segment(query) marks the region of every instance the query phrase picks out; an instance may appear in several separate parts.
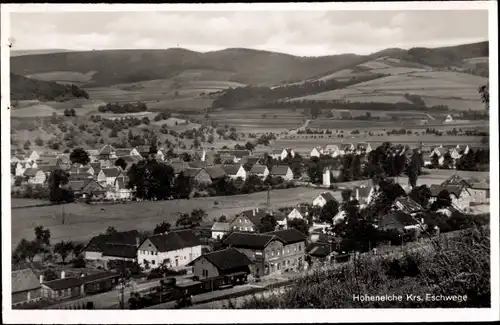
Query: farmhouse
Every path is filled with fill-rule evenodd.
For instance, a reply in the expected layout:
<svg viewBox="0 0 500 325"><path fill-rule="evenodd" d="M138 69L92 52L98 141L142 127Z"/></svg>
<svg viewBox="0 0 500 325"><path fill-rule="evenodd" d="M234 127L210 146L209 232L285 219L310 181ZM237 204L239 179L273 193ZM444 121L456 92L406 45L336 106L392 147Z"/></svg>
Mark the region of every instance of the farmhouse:
<svg viewBox="0 0 500 325"><path fill-rule="evenodd" d="M245 254L234 248L228 248L218 251L206 253L192 261L187 266L193 266L193 275L199 280L212 279L217 285L232 284L238 284L246 282L248 276L251 272L251 267L253 263Z"/></svg>
<svg viewBox="0 0 500 325"><path fill-rule="evenodd" d="M258 178L264 179L270 174L269 170L266 165L262 165L256 164L254 165L253 165L250 171L249 170L250 175L254 175L260 177Z"/></svg>
<svg viewBox="0 0 500 325"><path fill-rule="evenodd" d="M274 177L280 177L287 181L293 180L293 173L289 166L283 166L279 165L281 166L273 166L271 170L271 175Z"/></svg>
<svg viewBox="0 0 500 325"><path fill-rule="evenodd" d="M257 231L261 223L261 219L267 215L266 211L262 209L257 208L255 209L247 210L242 212L233 219L230 223L230 229L234 231L244 231L253 232Z"/></svg>
<svg viewBox="0 0 500 325"><path fill-rule="evenodd" d="M117 157L134 156L141 157L141 155L137 149L135 148L118 148L120 149L116 149L116 155Z"/></svg>
<svg viewBox="0 0 500 325"><path fill-rule="evenodd" d="M12 271L12 307L40 300L42 296L42 292L41 285L37 277L32 270L28 268L22 270Z"/></svg>
<svg viewBox="0 0 500 325"><path fill-rule="evenodd" d="M471 197L471 202L479 203L480 204L489 203L490 201L490 187L489 183L485 180L481 181L472 183L468 189L470 193Z"/></svg>
<svg viewBox="0 0 500 325"><path fill-rule="evenodd" d="M123 177L118 177L120 178L116 178L114 185L114 197L117 199L123 200L127 200L132 198L135 190L127 188L127 179Z"/></svg>
<svg viewBox="0 0 500 325"><path fill-rule="evenodd" d="M161 234L150 236L144 240L138 249L138 261L141 267L151 266L153 268L163 265L170 267L179 268L184 266L189 263L194 259L201 256L201 243L198 237L190 230L179 230L177 231L172 231L165 234Z"/></svg>
<svg viewBox="0 0 500 325"><path fill-rule="evenodd" d="M137 245L135 244L132 245L126 244L104 243L102 250L102 260L107 261L114 261L118 260L127 261L136 261L137 257Z"/></svg>
<svg viewBox="0 0 500 325"><path fill-rule="evenodd" d="M467 188L463 186L457 185L436 185L434 184L430 186L431 196L429 202L432 203L437 200L438 194L445 190L449 193L452 202L452 206L462 211L464 211L468 209L470 205L471 198L471 194Z"/></svg>
<svg viewBox="0 0 500 325"><path fill-rule="evenodd" d="M115 182L118 177L124 177L124 176L119 168L115 167L111 168L104 168L100 170L98 175L97 176L97 182L103 185L110 185L114 186Z"/></svg>
<svg viewBox="0 0 500 325"><path fill-rule="evenodd" d="M220 240L225 234L229 233L230 229L230 223L226 222L215 222L212 227L211 230L211 235L213 239L215 239Z"/></svg>
<svg viewBox="0 0 500 325"><path fill-rule="evenodd" d="M331 193L329 192L325 192L323 193L322 193L317 197L313 200L313 206L317 206L321 208L325 205L330 201L335 200L335 199Z"/></svg>
<svg viewBox="0 0 500 325"><path fill-rule="evenodd" d="M314 147L310 153L310 157L317 157L319 158L323 153L324 152L322 147L315 147L315 149Z"/></svg>
<svg viewBox="0 0 500 325"><path fill-rule="evenodd" d="M332 156L334 158L342 155L342 153L340 147L337 145L329 144L331 145L327 145L323 150L323 154Z"/></svg>
<svg viewBox="0 0 500 325"><path fill-rule="evenodd" d="M273 150L271 154L271 157L274 159L283 160L290 155L292 158L295 157L295 151L292 149L287 148L285 149L281 149Z"/></svg>
<svg viewBox="0 0 500 325"><path fill-rule="evenodd" d="M104 260L103 255L104 249L107 244L118 245L139 246L139 234L137 230L130 230L132 231L118 232L111 234L103 234L96 236L91 239L87 245L83 250L84 258L87 260Z"/></svg>
<svg viewBox="0 0 500 325"><path fill-rule="evenodd" d="M115 158L117 158L116 153L116 149L110 145L104 145L99 152L99 154L98 156L99 160L107 160Z"/></svg>
<svg viewBox="0 0 500 325"><path fill-rule="evenodd" d="M409 214L402 211L392 211L385 215L379 220L378 224L378 228L382 230L396 230L400 232L407 230L418 228L420 227L420 223L416 220Z"/></svg>
<svg viewBox="0 0 500 325"><path fill-rule="evenodd" d="M189 178L198 184L211 184L212 180L210 176L207 172L207 171L201 168L188 168L184 170L183 175Z"/></svg>
<svg viewBox="0 0 500 325"><path fill-rule="evenodd" d="M27 178L28 185L29 184L44 184L47 179L46 175L42 170L33 168L28 168L24 171L23 176Z"/></svg>
<svg viewBox="0 0 500 325"><path fill-rule="evenodd" d="M414 216L420 212L424 212L424 208L418 203L412 199L408 197L399 197L394 201L393 205L393 209L397 211L401 211L412 216Z"/></svg>
<svg viewBox="0 0 500 325"><path fill-rule="evenodd" d="M245 180L247 176L247 172L245 170L242 165L225 165L224 168L225 173L232 179L235 179L240 178L243 180Z"/></svg>
<svg viewBox="0 0 500 325"><path fill-rule="evenodd" d="M64 187L71 189L76 197L81 197L86 198L98 193L104 193L105 191L104 187L91 178L86 179L78 180L71 179Z"/></svg>
<svg viewBox="0 0 500 325"><path fill-rule="evenodd" d="M225 171L222 167L218 166L212 166L210 167L203 168L209 175L212 181L218 180L226 177L227 176Z"/></svg>
<svg viewBox="0 0 500 325"><path fill-rule="evenodd" d="M303 206L297 206L288 214L287 218L291 220L296 219L300 219L304 220L308 216L308 212L307 207Z"/></svg>

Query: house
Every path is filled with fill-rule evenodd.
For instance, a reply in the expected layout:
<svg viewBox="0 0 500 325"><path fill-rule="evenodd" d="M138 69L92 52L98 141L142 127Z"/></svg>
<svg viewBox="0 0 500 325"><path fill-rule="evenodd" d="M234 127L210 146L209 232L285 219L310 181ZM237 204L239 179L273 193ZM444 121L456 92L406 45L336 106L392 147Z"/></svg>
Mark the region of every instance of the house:
<svg viewBox="0 0 500 325"><path fill-rule="evenodd" d="M210 176L205 169L201 168L187 168L183 171L183 175L189 178L197 184L211 184L212 180Z"/></svg>
<svg viewBox="0 0 500 325"><path fill-rule="evenodd" d="M114 272L108 271L100 272L95 274L70 277L65 277L65 272L62 270L60 279L44 282L41 283L42 289L42 295L44 299L58 300L62 300L109 291L113 289L118 284L119 274Z"/></svg>
<svg viewBox="0 0 500 325"><path fill-rule="evenodd" d="M188 163L189 168L204 168L208 166L207 162L205 161L198 160L189 162Z"/></svg>
<svg viewBox="0 0 500 325"><path fill-rule="evenodd" d="M470 194L471 198L470 197L471 202L477 203L481 204L490 202L490 187L489 183L485 180L481 181L472 183L468 189L468 190Z"/></svg>
<svg viewBox="0 0 500 325"><path fill-rule="evenodd" d="M362 142L357 144L356 149L355 149L357 154L362 154L366 153L367 154L372 151L371 144Z"/></svg>
<svg viewBox="0 0 500 325"><path fill-rule="evenodd" d="M70 179L67 184L63 185L63 187L67 188L72 190L76 198L77 197L82 197L84 198L91 197L96 194L101 194L105 191L104 187L91 178L78 180Z"/></svg>
<svg viewBox="0 0 500 325"><path fill-rule="evenodd" d="M225 173L232 179L235 179L240 178L244 180L245 180L247 176L247 172L245 170L242 165L225 165L224 168Z"/></svg>
<svg viewBox="0 0 500 325"><path fill-rule="evenodd" d="M115 179L114 188L115 198L121 200L128 200L133 198L135 192L133 189L127 188L127 185L128 179L123 177L120 177Z"/></svg>
<svg viewBox="0 0 500 325"><path fill-rule="evenodd" d="M214 239L220 240L225 234L229 233L230 229L230 223L226 222L215 222L212 227L211 230L211 237Z"/></svg>
<svg viewBox="0 0 500 325"><path fill-rule="evenodd" d="M259 234L236 232L231 233L224 241L225 246L236 248L247 256L255 265L253 271L255 275L267 275L289 269L293 269L298 270L302 268L305 258L305 236L300 232L295 229L287 229L263 234Z"/></svg>
<svg viewBox="0 0 500 325"><path fill-rule="evenodd" d="M445 154L449 152L449 149L441 145L438 147L434 148L432 152L430 153L429 157L431 158L435 156L436 156L439 158L444 157Z"/></svg>
<svg viewBox="0 0 500 325"><path fill-rule="evenodd" d="M179 268L184 266L201 255L201 242L192 230L179 230L177 231L172 231L165 234L159 234L150 236L144 240L138 249L138 262L143 267L151 266L153 268L163 265L170 267Z"/></svg>
<svg viewBox="0 0 500 325"><path fill-rule="evenodd" d="M340 223L345 219L346 215L346 214L345 210L339 210L337 214L333 217L332 222L332 223L334 226Z"/></svg>
<svg viewBox="0 0 500 325"><path fill-rule="evenodd" d="M103 185L110 185L114 186L115 182L118 177L125 177L120 169L121 168L113 167L111 168L104 168L100 170L98 175L97 176L97 182Z"/></svg>
<svg viewBox="0 0 500 325"><path fill-rule="evenodd" d="M28 185L29 184L44 184L47 179L46 175L42 170L33 168L28 168L24 171L23 176L27 178Z"/></svg>
<svg viewBox="0 0 500 325"><path fill-rule="evenodd" d="M468 145L465 147L458 145L452 148L451 148L449 152L450 152L451 156L454 160L456 160L460 159L463 155L467 154L469 150L469 146Z"/></svg>
<svg viewBox="0 0 500 325"><path fill-rule="evenodd" d="M104 145L99 152L99 154L98 156L99 160L107 160L115 158L117 158L116 153L116 149L110 145Z"/></svg>
<svg viewBox="0 0 500 325"><path fill-rule="evenodd" d="M28 268L26 269L12 271L12 276L11 280L12 286L12 307L17 306L28 303L34 302L40 300L42 296L42 288L39 280L32 270L33 269Z"/></svg>
<svg viewBox="0 0 500 325"><path fill-rule="evenodd" d="M307 259L309 260L309 264L313 266L322 267L320 266L326 265L330 263L332 254L334 254L331 243L317 242L313 242L308 245L306 249Z"/></svg>
<svg viewBox="0 0 500 325"><path fill-rule="evenodd" d="M235 164L239 161L238 160L234 155L226 154L221 154L220 156L220 160L222 164Z"/></svg>
<svg viewBox="0 0 500 325"><path fill-rule="evenodd" d="M276 225L275 230L281 230L286 229L288 228L288 224L287 215L279 211L274 212L274 211L270 210L269 213L275 220L277 224Z"/></svg>
<svg viewBox="0 0 500 325"><path fill-rule="evenodd" d="M318 146L318 147L313 148L311 151L309 156L312 157L317 157L319 158L322 154L323 156L323 148Z"/></svg>
<svg viewBox="0 0 500 325"><path fill-rule="evenodd" d="M330 192L325 192L318 195L313 201L313 206L317 206L321 208L328 202L334 200L336 200Z"/></svg>
<svg viewBox="0 0 500 325"><path fill-rule="evenodd" d="M434 184L430 186L431 196L428 203L432 203L437 200L438 194L445 190L448 192L452 201L452 206L462 211L466 211L470 206L471 198L471 194L468 188L460 185L438 185Z"/></svg>
<svg viewBox="0 0 500 325"><path fill-rule="evenodd" d="M373 186L359 185L361 186L354 187L351 193L353 199L357 200L361 205L365 205L370 204L370 203L374 196L375 192L375 188Z"/></svg>
<svg viewBox="0 0 500 325"><path fill-rule="evenodd" d="M72 173L74 174L70 174L68 178L70 182L71 181L82 180L93 179L93 175L86 173Z"/></svg>
<svg viewBox="0 0 500 325"><path fill-rule="evenodd" d="M418 203L412 199L408 197L400 197L395 200L393 204L393 208L394 210L401 211L412 216L414 216L419 213L424 211L425 209Z"/></svg>
<svg viewBox="0 0 500 325"><path fill-rule="evenodd" d="M239 163L243 165L247 164L253 167L253 166L257 164L261 161L261 157L253 156L243 156Z"/></svg>
<svg viewBox="0 0 500 325"><path fill-rule="evenodd" d="M380 218L378 223L377 228L383 230L396 230L400 232L404 232L406 230L415 229L419 229L421 226L420 222L415 219L409 214L402 211L392 211Z"/></svg>
<svg viewBox="0 0 500 325"><path fill-rule="evenodd" d="M37 161L40 157L41 156L37 153L38 152L34 150L30 152L29 152L26 157L28 161L32 162Z"/></svg>
<svg viewBox="0 0 500 325"><path fill-rule="evenodd" d="M292 171L289 166L285 165L281 165L277 166L273 166L271 170L271 175L274 177L280 177L284 179L282 180L288 181L293 180L294 175Z"/></svg>
<svg viewBox="0 0 500 325"><path fill-rule="evenodd" d="M137 149L135 148L120 148L116 149L116 155L117 157L132 156L136 156L140 157L141 155Z"/></svg>
<svg viewBox="0 0 500 325"><path fill-rule="evenodd" d="M334 158L342 155L342 152L339 146L338 145L330 144L331 145L327 145L323 150L323 154L332 156Z"/></svg>
<svg viewBox="0 0 500 325"><path fill-rule="evenodd" d="M296 219L300 219L305 220L309 214L307 210L307 207L303 206L296 206L289 214L288 212L287 218L290 220Z"/></svg>
<svg viewBox="0 0 500 325"><path fill-rule="evenodd" d="M195 151L194 156L194 158L200 161L205 162L206 162L207 154L205 149L201 150L201 151L199 150Z"/></svg>
<svg viewBox="0 0 500 325"><path fill-rule="evenodd" d="M195 276L197 280L213 280L211 281L204 281L208 289L212 286L219 286L227 284L232 284L232 285L245 283L249 274L252 274L251 269L253 266L253 262L242 252L235 248L227 248L225 249L203 254L186 265L188 266L192 266L194 278Z"/></svg>
<svg viewBox="0 0 500 325"><path fill-rule="evenodd" d="M96 236L91 239L87 245L83 250L83 255L86 260L106 260L103 256L104 250L106 245L110 244L117 245L125 245L139 247L139 232L136 230L132 230L130 231L118 232L111 234L103 234Z"/></svg>
<svg viewBox="0 0 500 325"><path fill-rule="evenodd" d="M260 177L258 178L265 179L270 174L269 170L266 165L254 164L256 165L253 165L249 172L250 175L254 175Z"/></svg>
<svg viewBox="0 0 500 325"><path fill-rule="evenodd" d="M16 167L14 167L14 175L17 176L24 176L24 172L27 171L25 170L32 167L28 164L30 163L20 162L16 162L12 164Z"/></svg>
<svg viewBox="0 0 500 325"><path fill-rule="evenodd" d="M150 153L151 154L156 156L157 152L149 152L151 151L151 147L147 145L143 145L135 148L138 153L143 157L149 157Z"/></svg>
<svg viewBox="0 0 500 325"><path fill-rule="evenodd" d="M39 166L38 169L44 172L47 177L49 177L52 172L57 169L59 169L59 167L55 165L46 165L44 166Z"/></svg>
<svg viewBox="0 0 500 325"><path fill-rule="evenodd" d="M243 231L254 232L258 231L258 229L261 223L261 219L267 216L267 211L257 208L255 209L247 210L242 212L233 219L230 223L230 229L233 231Z"/></svg>
<svg viewBox="0 0 500 325"><path fill-rule="evenodd" d="M174 175L177 175L184 171L185 169L189 168L189 164L187 162L181 161L172 161L174 162L169 162L169 164L173 169L174 171Z"/></svg>
<svg viewBox="0 0 500 325"><path fill-rule="evenodd" d="M220 166L210 166L203 169L209 174L209 175L212 181L218 180L226 177L227 175L224 169Z"/></svg>
<svg viewBox="0 0 500 325"><path fill-rule="evenodd" d="M135 244L129 244L109 243L105 243L102 247L102 260L107 261L114 261L118 260L134 262L137 260L137 252L138 246Z"/></svg>
<svg viewBox="0 0 500 325"><path fill-rule="evenodd" d="M350 144L343 144L341 147L342 152L346 154L350 153L354 153L356 149L356 147L352 143Z"/></svg>
<svg viewBox="0 0 500 325"><path fill-rule="evenodd" d="M329 186L334 182L340 179L341 174L341 170L339 169L333 169L330 167L326 167L323 169L322 184L325 186Z"/></svg>
<svg viewBox="0 0 500 325"><path fill-rule="evenodd" d="M289 154L292 158L295 157L295 151L292 149L287 148L280 150L282 149L273 150L271 154L271 157L274 159L283 160L289 156Z"/></svg>
<svg viewBox="0 0 500 325"><path fill-rule="evenodd" d="M442 182L441 185L445 186L450 185L456 185L463 186L469 188L471 187L471 184L472 182L466 180L457 174L454 174L449 178Z"/></svg>
<svg viewBox="0 0 500 325"><path fill-rule="evenodd" d="M453 122L453 118L452 118L451 114L448 114L445 119L444 122L445 123L451 123Z"/></svg>

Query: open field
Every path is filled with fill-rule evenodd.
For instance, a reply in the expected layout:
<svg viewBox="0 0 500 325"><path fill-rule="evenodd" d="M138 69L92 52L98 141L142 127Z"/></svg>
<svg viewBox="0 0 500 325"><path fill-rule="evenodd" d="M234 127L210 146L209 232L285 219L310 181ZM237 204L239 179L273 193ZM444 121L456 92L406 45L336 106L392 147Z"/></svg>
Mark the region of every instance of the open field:
<svg viewBox="0 0 500 325"><path fill-rule="evenodd" d="M18 209L12 210L12 243L13 247L23 238L30 239L33 235L33 228L40 224L51 230L51 238L54 242L62 240L87 241L93 236L105 231L107 227L112 226L119 230L135 229L152 231L156 224L165 221L175 224L178 213L189 212L196 208L203 208L208 214L207 222L222 215L232 216L246 209L264 207L267 199L267 192L260 192L247 195L242 195L222 197L200 198L193 199L150 202L132 202L127 204L89 205L81 203L74 203L65 205ZM310 202L324 190L304 188L295 188L283 190L275 190L271 192L271 201L273 207L293 206L300 202ZM65 224L62 225L62 211L65 215ZM218 206L214 208L214 201L218 201ZM336 192L335 194L340 200L340 193Z"/></svg>
<svg viewBox="0 0 500 325"><path fill-rule="evenodd" d="M26 77L47 81L52 81L60 83L65 83L63 84L72 83L78 85L83 85L88 82L92 80L92 76L97 72L95 71L91 71L84 73L73 71L54 71L50 72L40 73L29 75Z"/></svg>
<svg viewBox="0 0 500 325"><path fill-rule="evenodd" d="M45 204L50 204L50 201L41 200L37 199L21 198L11 198L11 208L26 207Z"/></svg>
<svg viewBox="0 0 500 325"><path fill-rule="evenodd" d="M442 131L455 128L469 129L476 128L487 128L490 122L486 121L456 121L453 123L447 124L443 124L442 120L432 120L428 119L428 124L424 125L419 125L419 120L428 117L426 116L422 116L412 120L411 117L407 119L398 121L388 121L350 120L328 119L325 118L311 121L308 128L315 129L328 129L351 130L362 128L363 129L359 131L375 130L379 131L406 128L413 130L424 130L427 128L436 128Z"/></svg>

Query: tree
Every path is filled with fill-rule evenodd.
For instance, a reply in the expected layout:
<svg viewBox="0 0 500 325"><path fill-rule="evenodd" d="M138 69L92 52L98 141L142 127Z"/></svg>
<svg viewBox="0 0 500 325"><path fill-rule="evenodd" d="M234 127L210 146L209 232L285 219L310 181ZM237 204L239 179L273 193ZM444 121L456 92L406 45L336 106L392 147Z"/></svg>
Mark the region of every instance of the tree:
<svg viewBox="0 0 500 325"><path fill-rule="evenodd" d="M323 222L332 223L335 216L339 211L339 205L337 201L333 199L329 201L325 204L321 210L319 217L320 221Z"/></svg>
<svg viewBox="0 0 500 325"><path fill-rule="evenodd" d="M65 264L66 260L66 259L71 252L74 252L74 244L71 242L66 242L62 241L57 243L54 246L54 252L60 256L62 260L62 263Z"/></svg>
<svg viewBox="0 0 500 325"><path fill-rule="evenodd" d="M421 205L421 206L426 207L432 194L428 186L426 185L422 185L418 187L414 187L409 194L409 197Z"/></svg>
<svg viewBox="0 0 500 325"><path fill-rule="evenodd" d="M50 240L51 234L49 229L46 229L42 226L38 226L34 228L35 237L35 241L41 245L51 246L50 245Z"/></svg>
<svg viewBox="0 0 500 325"><path fill-rule="evenodd" d="M253 151L255 148L254 144L252 144L252 143L248 141L245 145L245 149L251 151Z"/></svg>
<svg viewBox="0 0 500 325"><path fill-rule="evenodd" d="M198 226L202 223L204 218L206 218L207 215L205 211L201 209L195 209L189 214L185 213L181 214L176 222L176 226L180 227L179 226L187 228L193 228Z"/></svg>
<svg viewBox="0 0 500 325"><path fill-rule="evenodd" d="M34 258L39 252L39 247L35 241L27 241L26 239L22 239L18 244L14 250L12 254L12 260L13 264L17 264L23 262L27 260L32 263Z"/></svg>
<svg viewBox="0 0 500 325"><path fill-rule="evenodd" d="M226 222L228 221L226 216L224 215L222 215L218 218L218 222Z"/></svg>
<svg viewBox="0 0 500 325"><path fill-rule="evenodd" d="M127 166L127 162L126 164L125 160L121 157L116 160L114 165L121 168L123 170L125 170Z"/></svg>
<svg viewBox="0 0 500 325"><path fill-rule="evenodd" d="M305 235L307 236L309 233L309 226L306 220L302 219L294 218L296 219L289 220L288 223L288 227L291 228L295 229L301 232Z"/></svg>
<svg viewBox="0 0 500 325"><path fill-rule="evenodd" d="M448 152L446 152L444 156L442 168L445 169L452 169L454 164L453 158L452 158L450 153Z"/></svg>
<svg viewBox="0 0 500 325"><path fill-rule="evenodd" d="M341 193L342 201L345 203L350 201L351 199L352 194L352 190L350 189L345 189L344 191L343 189Z"/></svg>
<svg viewBox="0 0 500 325"><path fill-rule="evenodd" d="M438 155L434 154L433 156L432 154L431 160L431 164L432 168L439 168L440 164L439 163L439 159Z"/></svg>
<svg viewBox="0 0 500 325"><path fill-rule="evenodd" d="M74 200L74 196L72 190L65 188L61 188L61 185L67 184L69 179L69 174L61 169L55 169L50 175L48 179L49 194L49 198L51 202L56 203L71 202Z"/></svg>
<svg viewBox="0 0 500 325"><path fill-rule="evenodd" d="M154 234L158 234L167 233L171 228L171 224L167 222L163 222L157 225L156 226L153 232Z"/></svg>
<svg viewBox="0 0 500 325"><path fill-rule="evenodd" d="M260 233L264 233L274 231L277 225L277 222L273 216L269 214L266 215L266 216L262 218L260 223L258 227L258 229Z"/></svg>
<svg viewBox="0 0 500 325"><path fill-rule="evenodd" d="M177 177L174 182L173 188L172 191L174 193L174 197L181 199L185 199L189 197L193 189L193 185L190 177L184 175L184 172L181 172Z"/></svg>
<svg viewBox="0 0 500 325"><path fill-rule="evenodd" d="M118 232L115 227L111 226L109 226L106 230L105 236L106 235L112 235L117 233Z"/></svg>
<svg viewBox="0 0 500 325"><path fill-rule="evenodd" d="M90 158L88 152L85 150L81 148L76 148L71 152L70 156L70 160L72 164L77 164L86 165L90 162Z"/></svg>
<svg viewBox="0 0 500 325"><path fill-rule="evenodd" d="M40 146L40 147L44 145L44 141L39 137L38 136L35 140L35 144L38 146Z"/></svg>
<svg viewBox="0 0 500 325"><path fill-rule="evenodd" d="M486 84L481 86L480 86L478 90L479 91L482 102L485 104L485 109L488 110L489 110L489 83Z"/></svg>
<svg viewBox="0 0 500 325"><path fill-rule="evenodd" d="M174 180L174 171L172 167L158 162L155 160L143 160L136 164L132 165L127 174L129 178L128 188L136 188L136 197L143 199L153 199L162 200L172 198L172 187Z"/></svg>
<svg viewBox="0 0 500 325"><path fill-rule="evenodd" d="M407 169L409 184L413 190L413 188L415 188L417 183L418 177L421 173L421 163L422 159L420 155L417 151L414 151Z"/></svg>
<svg viewBox="0 0 500 325"><path fill-rule="evenodd" d="M31 146L31 142L28 140L24 143L23 147L25 150L29 150Z"/></svg>

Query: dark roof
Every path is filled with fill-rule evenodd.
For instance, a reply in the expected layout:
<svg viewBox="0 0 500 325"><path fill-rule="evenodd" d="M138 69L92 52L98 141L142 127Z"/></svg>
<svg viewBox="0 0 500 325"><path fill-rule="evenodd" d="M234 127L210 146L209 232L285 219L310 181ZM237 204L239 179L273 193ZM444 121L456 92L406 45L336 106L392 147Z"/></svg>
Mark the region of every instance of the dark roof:
<svg viewBox="0 0 500 325"><path fill-rule="evenodd" d="M142 158L141 156L133 155L128 155L120 157L121 158L128 164L126 165L131 165L136 163L142 160Z"/></svg>
<svg viewBox="0 0 500 325"><path fill-rule="evenodd" d="M415 213L423 211L424 209L421 205L412 199L408 197L400 197L395 200L394 204L395 204L397 208L406 213Z"/></svg>
<svg viewBox="0 0 500 325"><path fill-rule="evenodd" d="M267 168L267 166L265 165L256 164L254 165L253 165L250 171L252 173L259 174L263 174Z"/></svg>
<svg viewBox="0 0 500 325"><path fill-rule="evenodd" d="M490 188L490 187L489 183L484 180L483 181L477 182L472 183L471 186L472 189L478 189L489 190Z"/></svg>
<svg viewBox="0 0 500 325"><path fill-rule="evenodd" d="M55 165L44 165L42 166L38 166L38 169L42 170L45 173L52 172L59 167Z"/></svg>
<svg viewBox="0 0 500 325"><path fill-rule="evenodd" d="M202 169L200 168L185 168L187 169L183 170L183 174L184 176L192 178L196 176Z"/></svg>
<svg viewBox="0 0 500 325"><path fill-rule="evenodd" d="M224 241L224 245L232 246L238 248L260 249L264 249L267 245L274 237L268 234L259 234L240 232L232 232Z"/></svg>
<svg viewBox="0 0 500 325"><path fill-rule="evenodd" d="M211 231L216 231L214 232L221 231L229 231L230 229L230 223L226 222L214 222L214 223L211 228Z"/></svg>
<svg viewBox="0 0 500 325"><path fill-rule="evenodd" d="M118 232L114 234L106 235L99 235L92 238L87 246L83 251L102 252L105 244L121 244L136 245L139 234L137 230L132 230L130 231L122 232Z"/></svg>
<svg viewBox="0 0 500 325"><path fill-rule="evenodd" d="M177 231L171 231L166 234L162 234L154 235L147 238L156 246L156 248L161 252L167 252L185 248L190 247L201 245L200 239L195 235L193 231L189 230L179 230Z"/></svg>
<svg viewBox="0 0 500 325"><path fill-rule="evenodd" d="M38 169L34 168L28 168L24 171L23 175L28 177L32 177L36 176L36 174L38 171Z"/></svg>
<svg viewBox="0 0 500 325"><path fill-rule="evenodd" d="M335 200L335 199L331 193L329 192L325 192L320 194L325 200L327 202Z"/></svg>
<svg viewBox="0 0 500 325"><path fill-rule="evenodd" d="M120 175L121 174L121 170L120 169L116 167L111 167L113 168L104 168L100 170L104 173L105 177L116 177Z"/></svg>
<svg viewBox="0 0 500 325"><path fill-rule="evenodd" d="M260 225L261 221L261 219L265 217L267 214L267 212L265 210L256 208L258 209L256 209L246 210L240 213L240 215L244 215L246 217L256 226Z"/></svg>
<svg viewBox="0 0 500 325"><path fill-rule="evenodd" d="M271 172L272 175L275 176L285 176L290 168L288 168L290 167L285 165L282 165L278 166L273 166Z"/></svg>
<svg viewBox="0 0 500 325"><path fill-rule="evenodd" d="M324 257L328 256L331 252L331 247L329 244L319 243L311 243L306 249L309 255L315 257Z"/></svg>
<svg viewBox="0 0 500 325"><path fill-rule="evenodd" d="M101 166L101 163L99 162L93 162L89 164L94 170L100 170Z"/></svg>
<svg viewBox="0 0 500 325"><path fill-rule="evenodd" d="M174 161L169 163L169 165L173 168L174 172L174 174L178 174L180 173L189 167L188 163L183 161Z"/></svg>
<svg viewBox="0 0 500 325"><path fill-rule="evenodd" d="M250 155L250 151L246 150L222 150L218 152L220 153L218 154L225 155L230 155L240 159L246 156L248 156Z"/></svg>
<svg viewBox="0 0 500 325"><path fill-rule="evenodd" d="M240 163L244 164L248 163L252 165L253 165L259 162L261 158L256 156L246 156L241 159Z"/></svg>
<svg viewBox="0 0 500 325"><path fill-rule="evenodd" d="M117 149L116 150L116 154L118 157L125 156L129 156L131 152L134 149L132 148L119 148Z"/></svg>
<svg viewBox="0 0 500 325"><path fill-rule="evenodd" d="M205 161L198 160L196 161L188 162L188 166L192 168L202 168L207 166L207 162Z"/></svg>
<svg viewBox="0 0 500 325"><path fill-rule="evenodd" d="M442 190L447 190L449 194L453 194L457 197L459 197L463 187L462 185L438 185L434 184L430 186L431 195L434 197L438 196L440 192L444 191Z"/></svg>
<svg viewBox="0 0 500 325"><path fill-rule="evenodd" d="M107 243L103 245L103 250L102 252L103 256L123 257L126 258L135 258L137 255L137 248L135 245L113 244Z"/></svg>
<svg viewBox="0 0 500 325"><path fill-rule="evenodd" d="M12 293L21 292L36 289L41 287L39 280L32 270L30 268L16 271L12 271Z"/></svg>
<svg viewBox="0 0 500 325"><path fill-rule="evenodd" d="M107 155L111 154L111 153L116 151L115 148L114 148L110 145L106 145L100 150L99 154L103 155Z"/></svg>
<svg viewBox="0 0 500 325"><path fill-rule="evenodd" d="M298 242L305 241L306 240L306 236L301 232L295 229L291 228L291 229L282 230L266 233L266 234L275 236L282 240L285 244L290 244Z"/></svg>
<svg viewBox="0 0 500 325"><path fill-rule="evenodd" d="M240 169L241 167L241 165L228 165L224 166L224 171L229 175L236 175Z"/></svg>
<svg viewBox="0 0 500 325"><path fill-rule="evenodd" d="M89 179L92 179L92 175L87 173L72 173L74 174L70 174L68 178L69 178L69 181L81 181Z"/></svg>
<svg viewBox="0 0 500 325"><path fill-rule="evenodd" d="M470 187L470 182L469 182L458 175L456 174L454 175L453 175L442 183L440 184L443 185L458 185L463 186Z"/></svg>
<svg viewBox="0 0 500 325"><path fill-rule="evenodd" d="M149 153L150 149L150 146L144 145L142 146L140 146L136 147L137 151L141 154L145 154Z"/></svg>
<svg viewBox="0 0 500 325"><path fill-rule="evenodd" d="M388 214L384 216L380 219L378 224L379 228L386 229L396 229L403 230L405 226L415 225L419 223L411 217L411 215L401 211L396 211Z"/></svg>
<svg viewBox="0 0 500 325"><path fill-rule="evenodd" d="M200 256L205 258L209 261L221 271L228 271L233 269L237 269L248 266L254 263L245 255L245 254L234 248L231 247L221 250L204 254ZM189 263L192 265L193 262Z"/></svg>
<svg viewBox="0 0 500 325"><path fill-rule="evenodd" d="M108 278L119 277L119 274L109 271L102 272L86 276L80 277L71 277L45 282L42 284L54 290L61 290L76 287L88 283L96 281L103 280Z"/></svg>
<svg viewBox="0 0 500 325"><path fill-rule="evenodd" d="M204 168L205 170L209 175L211 179L217 179L222 178L226 176L226 173L222 167L216 166L212 166L214 167L208 167Z"/></svg>

